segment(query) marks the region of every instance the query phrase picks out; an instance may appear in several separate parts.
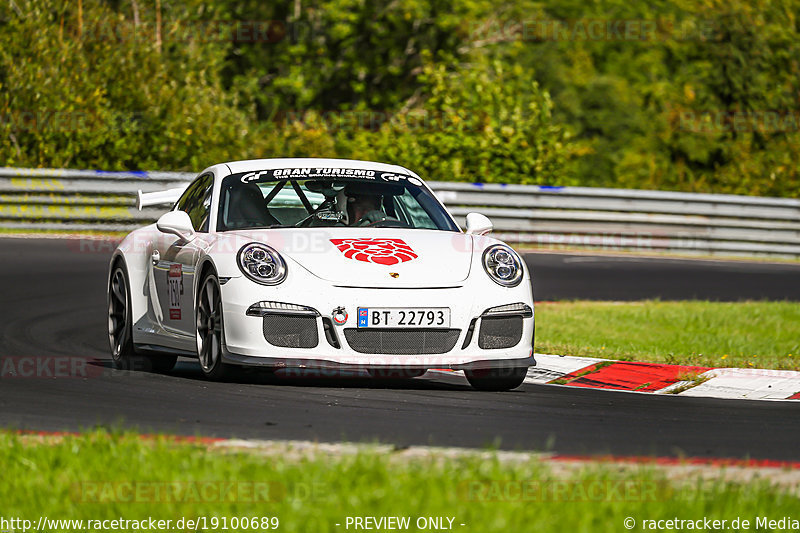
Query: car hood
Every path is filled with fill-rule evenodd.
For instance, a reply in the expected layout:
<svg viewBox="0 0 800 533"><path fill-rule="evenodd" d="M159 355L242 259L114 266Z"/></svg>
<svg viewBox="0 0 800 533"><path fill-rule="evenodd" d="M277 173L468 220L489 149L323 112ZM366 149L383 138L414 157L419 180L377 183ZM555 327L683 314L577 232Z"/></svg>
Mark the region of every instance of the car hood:
<svg viewBox="0 0 800 533"><path fill-rule="evenodd" d="M437 230L341 227L335 228L249 230L224 233L230 237L235 237L237 242L262 242L276 249L286 258L318 277L338 286L362 287L399 288L416 287L420 288L457 286L467 279L470 273L473 245L471 236L460 233Z"/></svg>

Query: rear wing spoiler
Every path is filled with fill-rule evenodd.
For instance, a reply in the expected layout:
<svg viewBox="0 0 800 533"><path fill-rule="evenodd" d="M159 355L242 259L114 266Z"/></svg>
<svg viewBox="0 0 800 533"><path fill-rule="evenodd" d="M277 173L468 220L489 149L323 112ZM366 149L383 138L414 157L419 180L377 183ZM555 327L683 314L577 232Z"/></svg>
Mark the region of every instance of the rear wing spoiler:
<svg viewBox="0 0 800 533"><path fill-rule="evenodd" d="M180 197L188 185L189 184L184 185L184 186L167 190L145 193L140 190L137 191L137 209L140 210L144 207L163 205L170 205L175 203Z"/></svg>

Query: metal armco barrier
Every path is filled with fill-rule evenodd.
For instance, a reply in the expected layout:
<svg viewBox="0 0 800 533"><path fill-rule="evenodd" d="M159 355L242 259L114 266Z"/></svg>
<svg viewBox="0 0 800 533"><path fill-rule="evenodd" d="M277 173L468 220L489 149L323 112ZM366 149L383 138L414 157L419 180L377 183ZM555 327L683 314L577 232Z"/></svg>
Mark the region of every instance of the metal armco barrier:
<svg viewBox="0 0 800 533"><path fill-rule="evenodd" d="M620 189L428 182L462 225L467 212L477 211L487 215L495 225L495 236L513 243L548 248L589 248L679 252L695 254L800 257L800 200L791 199ZM189 182L195 174L167 172L113 172L84 170L0 168L0 227L20 230L47 229L70 231L128 231L156 220L166 208L135 209L136 191L150 192L178 187Z"/></svg>

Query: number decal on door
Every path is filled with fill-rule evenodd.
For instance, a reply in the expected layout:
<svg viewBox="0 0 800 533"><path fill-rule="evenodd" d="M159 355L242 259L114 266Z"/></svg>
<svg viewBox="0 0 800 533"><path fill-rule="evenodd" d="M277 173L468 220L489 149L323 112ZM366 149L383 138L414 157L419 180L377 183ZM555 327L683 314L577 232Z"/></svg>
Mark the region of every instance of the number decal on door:
<svg viewBox="0 0 800 533"><path fill-rule="evenodd" d="M169 320L181 320L181 297L184 293L182 273L182 264L171 264L168 273L167 287L169 307Z"/></svg>

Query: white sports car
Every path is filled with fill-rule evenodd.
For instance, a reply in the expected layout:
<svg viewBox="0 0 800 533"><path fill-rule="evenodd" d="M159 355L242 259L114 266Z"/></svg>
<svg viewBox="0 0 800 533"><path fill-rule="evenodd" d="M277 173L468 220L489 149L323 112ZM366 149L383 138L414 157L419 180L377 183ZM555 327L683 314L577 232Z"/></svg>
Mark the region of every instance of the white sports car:
<svg viewBox="0 0 800 533"><path fill-rule="evenodd" d="M333 159L270 159L222 163L206 169L185 188L139 195L139 206L175 204L158 222L129 233L112 255L108 285L109 336L114 365L128 369L136 360L162 372L172 368L178 356L197 357L206 377L221 380L233 366L257 366L265 369L300 368L367 370L374 376L418 377L428 369L463 370L472 387L483 390L507 390L520 386L533 359L534 315L530 273L515 251L501 241L485 236L493 229L490 220L475 212L467 216L465 233L420 177L404 167L371 162Z"/></svg>

